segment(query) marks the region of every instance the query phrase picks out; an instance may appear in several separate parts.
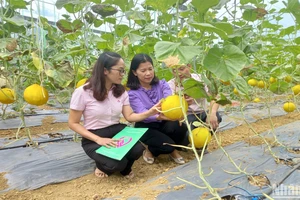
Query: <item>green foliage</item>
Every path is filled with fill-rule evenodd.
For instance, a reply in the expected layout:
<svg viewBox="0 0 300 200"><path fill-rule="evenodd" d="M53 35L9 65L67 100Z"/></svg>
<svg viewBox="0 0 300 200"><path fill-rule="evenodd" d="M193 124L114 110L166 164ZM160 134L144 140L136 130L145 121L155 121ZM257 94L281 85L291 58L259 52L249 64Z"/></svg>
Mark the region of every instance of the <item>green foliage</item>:
<svg viewBox="0 0 300 200"><path fill-rule="evenodd" d="M244 78L243 78L239 76L237 76L236 79L233 79L235 80L230 83L234 86L233 87L237 89L239 93L243 95L248 99L249 99L249 89L247 83Z"/></svg>
<svg viewBox="0 0 300 200"><path fill-rule="evenodd" d="M195 28L198 29L203 32L215 33L219 35L221 38L226 39L227 39L227 36L226 32L218 28L217 28L210 24L206 23L192 23L188 24Z"/></svg>
<svg viewBox="0 0 300 200"><path fill-rule="evenodd" d="M156 10L158 10L164 13L173 5L176 4L177 0L158 0L160 1L154 0L146 0L145 3L146 5L151 7Z"/></svg>
<svg viewBox="0 0 300 200"><path fill-rule="evenodd" d="M217 5L219 2L219 0L194 0L191 2L194 7L195 5L195 7L200 13L204 13L210 8Z"/></svg>
<svg viewBox="0 0 300 200"><path fill-rule="evenodd" d="M92 11L96 13L101 15L104 18L108 16L110 16L115 14L119 11L116 8L108 4L96 4L91 7Z"/></svg>
<svg viewBox="0 0 300 200"><path fill-rule="evenodd" d="M105 3L112 4L114 4L120 7L123 13L124 12L125 12L133 8L134 8L134 4L133 0L105 0Z"/></svg>
<svg viewBox="0 0 300 200"><path fill-rule="evenodd" d="M59 20L56 24L59 29L64 33L68 33L77 31L78 30L83 27L84 23L81 20L77 19L72 22L70 22L64 19L60 19L62 20Z"/></svg>
<svg viewBox="0 0 300 200"><path fill-rule="evenodd" d="M168 57L169 56L178 56L179 60L180 58L180 63L183 64L189 63L195 56L199 55L200 51L200 48L196 46L182 46L181 43L176 43L165 41L159 41L161 42L157 42L154 48L155 50L155 55L158 60L162 60Z"/></svg>
<svg viewBox="0 0 300 200"><path fill-rule="evenodd" d="M204 66L204 68L216 75L220 80L226 81L230 80L237 76L239 72L245 65L247 61L247 58L243 52L237 47L233 45L227 45L223 48L215 47L209 50L209 51L203 62Z"/></svg>
<svg viewBox="0 0 300 200"><path fill-rule="evenodd" d="M300 9L299 11L300 6L300 2L297 0L288 0L288 3L284 2L283 2L286 6L289 12L291 12L296 19L297 23L300 24Z"/></svg>
<svg viewBox="0 0 300 200"><path fill-rule="evenodd" d="M38 16L38 20L29 20L20 15L20 10L26 10L30 12L31 1L19 0L8 0L0 6L1 23L0 36L0 66L1 72L12 85L20 85L20 90L24 87L21 83L25 81L26 85L33 83L43 83L51 90L72 89L79 78L88 77L91 69L99 54L104 51L114 51L120 53L128 66L132 57L138 53L146 53L152 56L156 64L171 56L177 56L180 60L180 64L192 63L195 73L200 73L203 78L203 83L189 79L184 82L185 93L191 96L205 98L209 101L214 99L222 105L230 103L227 91L236 88L240 94L240 98L249 98L254 88L248 88L246 80L252 77L266 81L271 75L279 80L264 89L277 94L282 94L300 79L300 63L297 57L300 53L300 38L297 34L299 27L299 0L289 0L284 3L286 8L280 10L275 7L276 1L272 1L266 6L262 0L241 0L239 5L234 5L232 1L226 0L192 0L190 4L186 4L184 0L145 0L141 6L136 4L134 0L57 0L55 6L59 9L65 9L67 13L53 25L43 16ZM167 80L174 78L169 68L157 67L156 75ZM295 20L295 24L288 27L279 24L285 13L291 14ZM292 76L292 80L289 84L283 80L288 75ZM230 82L231 86L220 85L220 80ZM203 88L205 84L210 89L208 95ZM242 18L237 18L236 12L242 12ZM221 11L226 10L228 14L222 15ZM64 91L62 96L70 94ZM217 15L224 17L217 19Z"/></svg>
<svg viewBox="0 0 300 200"><path fill-rule="evenodd" d="M205 85L202 83L192 78L187 78L189 79L184 80L182 84L183 84L184 89L184 93L193 98L207 98L209 97L205 90Z"/></svg>
<svg viewBox="0 0 300 200"><path fill-rule="evenodd" d="M223 106L228 104L231 105L232 103L225 95L221 93L220 95L220 99L217 100L216 103Z"/></svg>
<svg viewBox="0 0 300 200"><path fill-rule="evenodd" d="M66 4L70 4L77 5L82 3L82 0L57 0L55 5L57 5L55 6L59 9L63 8Z"/></svg>
<svg viewBox="0 0 300 200"><path fill-rule="evenodd" d="M14 9L26 9L26 6L30 4L23 0L8 0L7 2L9 3L9 7L10 6Z"/></svg>
<svg viewBox="0 0 300 200"><path fill-rule="evenodd" d="M289 84L286 82L282 81L278 81L270 85L269 89L274 93L277 94L281 94L285 93L288 89L289 88Z"/></svg>
<svg viewBox="0 0 300 200"><path fill-rule="evenodd" d="M4 17L3 20L13 25L20 26L24 26L25 24L25 20L23 19L24 18L18 15L14 15L13 17L8 18Z"/></svg>

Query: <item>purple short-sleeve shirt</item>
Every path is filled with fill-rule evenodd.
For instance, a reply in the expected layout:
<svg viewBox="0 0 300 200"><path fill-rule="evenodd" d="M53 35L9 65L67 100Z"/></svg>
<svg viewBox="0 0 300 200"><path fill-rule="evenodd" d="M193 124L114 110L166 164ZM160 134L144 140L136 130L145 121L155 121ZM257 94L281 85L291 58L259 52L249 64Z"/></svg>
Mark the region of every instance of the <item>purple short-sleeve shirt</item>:
<svg viewBox="0 0 300 200"><path fill-rule="evenodd" d="M142 87L136 90L130 90L128 91L130 104L132 108L135 113L141 113L146 111L153 107L156 104L163 98L165 98L170 95L172 94L172 93L171 89L166 81L162 80L160 80L158 84L154 85L153 84L151 90L147 90ZM156 119L157 115L153 115L142 121L146 123L155 122L160 122Z"/></svg>

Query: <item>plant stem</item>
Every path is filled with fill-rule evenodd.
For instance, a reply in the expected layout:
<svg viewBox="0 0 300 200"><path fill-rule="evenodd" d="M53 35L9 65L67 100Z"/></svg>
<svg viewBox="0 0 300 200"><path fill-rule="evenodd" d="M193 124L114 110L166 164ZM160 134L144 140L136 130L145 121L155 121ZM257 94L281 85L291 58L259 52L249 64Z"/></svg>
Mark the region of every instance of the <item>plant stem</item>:
<svg viewBox="0 0 300 200"><path fill-rule="evenodd" d="M279 161L279 157L275 155L276 154L272 151L271 147L272 148L270 144L266 141L266 139L257 132L253 127L246 119L244 112L241 109L241 112L244 118L245 123L246 123L249 127L255 134L257 136L261 138L267 146L269 151L274 158L277 163Z"/></svg>
<svg viewBox="0 0 300 200"><path fill-rule="evenodd" d="M205 175L202 170L202 166L201 163L204 153L203 151L200 157L199 156L196 149L194 144L193 137L189 137L191 138L192 150L193 150L195 155L198 162L198 171L200 179L202 180L206 187L213 196L219 199L221 199L221 198L216 190L211 186L207 180L206 181ZM180 103L183 115L184 115L184 121L186 122L188 130L190 136L192 135L191 128L188 121L187 114L184 109L184 105L183 100L182 98L178 98L180 99ZM180 97L184 95L179 87L178 94ZM178 76L178 72L177 75L178 79L179 78ZM205 143L204 147L204 149L206 145Z"/></svg>
<svg viewBox="0 0 300 200"><path fill-rule="evenodd" d="M34 0L30 1L30 8L31 24L31 43L32 43L29 47L29 54L30 56L34 43L34 34L35 36L34 31L34 23L33 12L33 8L32 3L33 5L33 1Z"/></svg>
<svg viewBox="0 0 300 200"><path fill-rule="evenodd" d="M17 133L19 132L19 129L23 126L25 130L27 136L29 140L30 144L31 145L35 146L35 144L32 139L30 131L28 127L26 127L25 119L24 114L24 110L26 105L24 105L20 110L20 116L22 123L20 127L19 128ZM16 133L16 139L19 139L17 134Z"/></svg>
<svg viewBox="0 0 300 200"><path fill-rule="evenodd" d="M2 104L2 109L1 107L2 111L2 120L7 119L5 118L6 108L9 106L6 104Z"/></svg>
<svg viewBox="0 0 300 200"><path fill-rule="evenodd" d="M178 29L179 15L179 0L177 0L176 5L176 23L174 27L176 27L176 31L175 34L177 37L179 30Z"/></svg>
<svg viewBox="0 0 300 200"><path fill-rule="evenodd" d="M269 104L266 102L265 104L268 110L268 114L271 125L271 131L276 143L277 143L281 146L285 146L280 142L279 142L275 133L275 129L274 124L272 120L270 108Z"/></svg>

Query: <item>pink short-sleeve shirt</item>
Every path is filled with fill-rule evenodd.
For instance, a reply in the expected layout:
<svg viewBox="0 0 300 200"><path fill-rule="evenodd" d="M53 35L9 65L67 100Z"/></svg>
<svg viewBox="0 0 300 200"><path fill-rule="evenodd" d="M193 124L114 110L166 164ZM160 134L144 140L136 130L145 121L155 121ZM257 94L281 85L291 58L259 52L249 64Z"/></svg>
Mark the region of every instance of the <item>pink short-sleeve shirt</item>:
<svg viewBox="0 0 300 200"><path fill-rule="evenodd" d="M196 99L197 103L195 102L189 105L188 110L188 114L198 113L203 111L207 109L207 100L204 98L198 98L200 99ZM178 87L175 82L175 78L174 78L170 80L169 79L168 83L171 89L173 94L177 91L178 91ZM202 81L201 76L200 74L196 74L192 73L190 77L198 81ZM208 92L208 88L205 84L205 91ZM181 88L182 90L184 89L182 88ZM201 107L198 106L200 105Z"/></svg>
<svg viewBox="0 0 300 200"><path fill-rule="evenodd" d="M83 111L84 127L89 130L93 130L103 128L110 126L114 124L119 124L120 116L122 112L123 105L129 105L128 93L125 91L121 96L117 98L113 96L112 90L109 91L108 96L104 101L100 101L96 100L93 96L93 92L90 90L84 90L82 86L75 90L72 96L70 104L70 109L76 110Z"/></svg>

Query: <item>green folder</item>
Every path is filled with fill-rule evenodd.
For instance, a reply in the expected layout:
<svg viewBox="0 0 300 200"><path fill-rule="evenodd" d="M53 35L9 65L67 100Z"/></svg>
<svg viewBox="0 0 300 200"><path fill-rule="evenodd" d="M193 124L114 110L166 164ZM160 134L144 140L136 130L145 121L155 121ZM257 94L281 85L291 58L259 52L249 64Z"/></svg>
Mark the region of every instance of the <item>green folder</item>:
<svg viewBox="0 0 300 200"><path fill-rule="evenodd" d="M119 139L118 143L117 141L117 146L115 147L108 148L104 146L102 146L96 150L96 153L118 160L121 160L126 154L136 143L143 135L148 129L149 128L140 128L126 127L118 133L112 138L115 139Z"/></svg>

